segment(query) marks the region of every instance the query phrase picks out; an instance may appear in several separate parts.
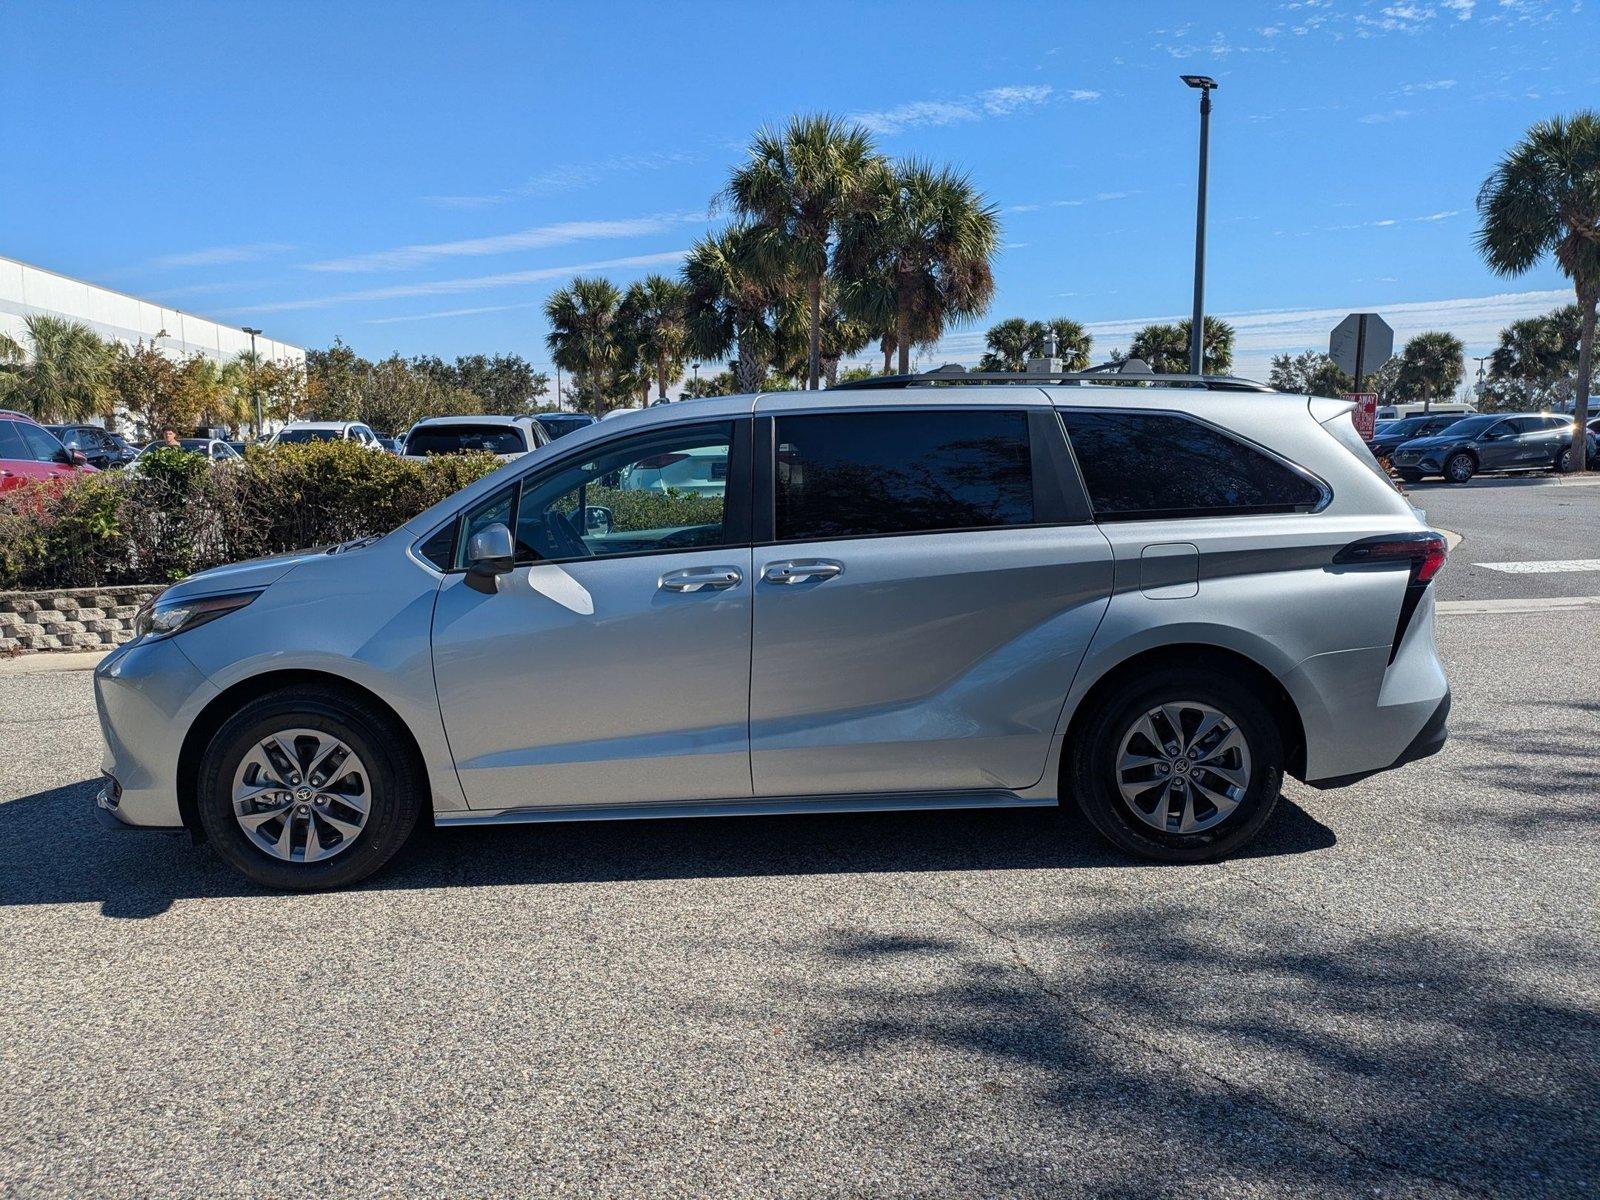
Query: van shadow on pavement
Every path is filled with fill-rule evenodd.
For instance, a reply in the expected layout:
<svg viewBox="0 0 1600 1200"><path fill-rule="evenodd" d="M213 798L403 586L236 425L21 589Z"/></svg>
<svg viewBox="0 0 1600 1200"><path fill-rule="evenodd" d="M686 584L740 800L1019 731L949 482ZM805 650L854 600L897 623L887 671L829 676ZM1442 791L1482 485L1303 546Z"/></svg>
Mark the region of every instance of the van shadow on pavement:
<svg viewBox="0 0 1600 1200"><path fill-rule="evenodd" d="M394 889L818 874L1006 869L1115 868L1132 864L1105 845L1073 808L910 813L599 821L474 829L422 830L389 866L360 889ZM105 916L132 918L160 915L176 900L265 893L183 834L105 830L91 811L96 782L83 781L0 804L0 906L99 902ZM1285 797L1245 856L1287 855L1330 848L1336 840L1332 831Z"/></svg>

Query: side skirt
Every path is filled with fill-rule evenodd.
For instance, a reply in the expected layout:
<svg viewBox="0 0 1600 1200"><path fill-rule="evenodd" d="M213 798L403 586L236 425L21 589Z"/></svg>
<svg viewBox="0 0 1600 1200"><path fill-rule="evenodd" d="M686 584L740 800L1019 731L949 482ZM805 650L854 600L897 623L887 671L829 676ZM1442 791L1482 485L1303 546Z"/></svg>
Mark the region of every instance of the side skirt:
<svg viewBox="0 0 1600 1200"><path fill-rule="evenodd" d="M1055 806L1055 797L1031 798L1007 791L965 793L881 794L759 798L667 804L574 806L435 813L434 822L440 827L607 820L664 819L823 813L846 813Z"/></svg>

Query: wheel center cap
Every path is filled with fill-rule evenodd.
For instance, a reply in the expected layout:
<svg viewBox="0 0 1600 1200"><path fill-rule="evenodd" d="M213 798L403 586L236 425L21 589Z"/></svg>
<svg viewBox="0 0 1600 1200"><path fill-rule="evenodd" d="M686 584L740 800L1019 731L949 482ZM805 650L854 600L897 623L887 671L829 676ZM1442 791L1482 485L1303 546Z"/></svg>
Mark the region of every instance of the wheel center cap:
<svg viewBox="0 0 1600 1200"><path fill-rule="evenodd" d="M302 802L310 800L313 794L312 788L305 786L300 786L295 789L294 794L296 800Z"/></svg>
<svg viewBox="0 0 1600 1200"><path fill-rule="evenodd" d="M1189 772L1190 767L1189 760L1180 758L1175 765L1175 770L1180 774Z"/></svg>

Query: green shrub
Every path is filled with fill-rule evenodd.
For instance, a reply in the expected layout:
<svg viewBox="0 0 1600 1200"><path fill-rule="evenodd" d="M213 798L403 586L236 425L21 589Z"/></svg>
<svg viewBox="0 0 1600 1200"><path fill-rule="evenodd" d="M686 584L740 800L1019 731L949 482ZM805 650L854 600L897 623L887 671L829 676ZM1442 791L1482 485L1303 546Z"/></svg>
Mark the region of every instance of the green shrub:
<svg viewBox="0 0 1600 1200"><path fill-rule="evenodd" d="M250 450L243 463L212 464L200 454L162 447L141 458L138 469L21 487L0 494L0 589L88 586L167 581L219 564L386 532L499 466L496 458L482 454L407 461L342 441Z"/></svg>

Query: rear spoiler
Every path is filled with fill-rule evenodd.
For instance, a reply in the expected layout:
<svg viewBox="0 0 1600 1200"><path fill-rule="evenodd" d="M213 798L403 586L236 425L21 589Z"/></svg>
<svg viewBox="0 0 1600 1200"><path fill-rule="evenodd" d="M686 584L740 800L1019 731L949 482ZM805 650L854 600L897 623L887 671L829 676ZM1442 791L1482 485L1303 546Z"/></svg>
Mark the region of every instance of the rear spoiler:
<svg viewBox="0 0 1600 1200"><path fill-rule="evenodd" d="M1339 417L1353 412L1357 406L1356 401L1314 396L1308 397L1308 409L1315 420L1320 424L1325 425Z"/></svg>

